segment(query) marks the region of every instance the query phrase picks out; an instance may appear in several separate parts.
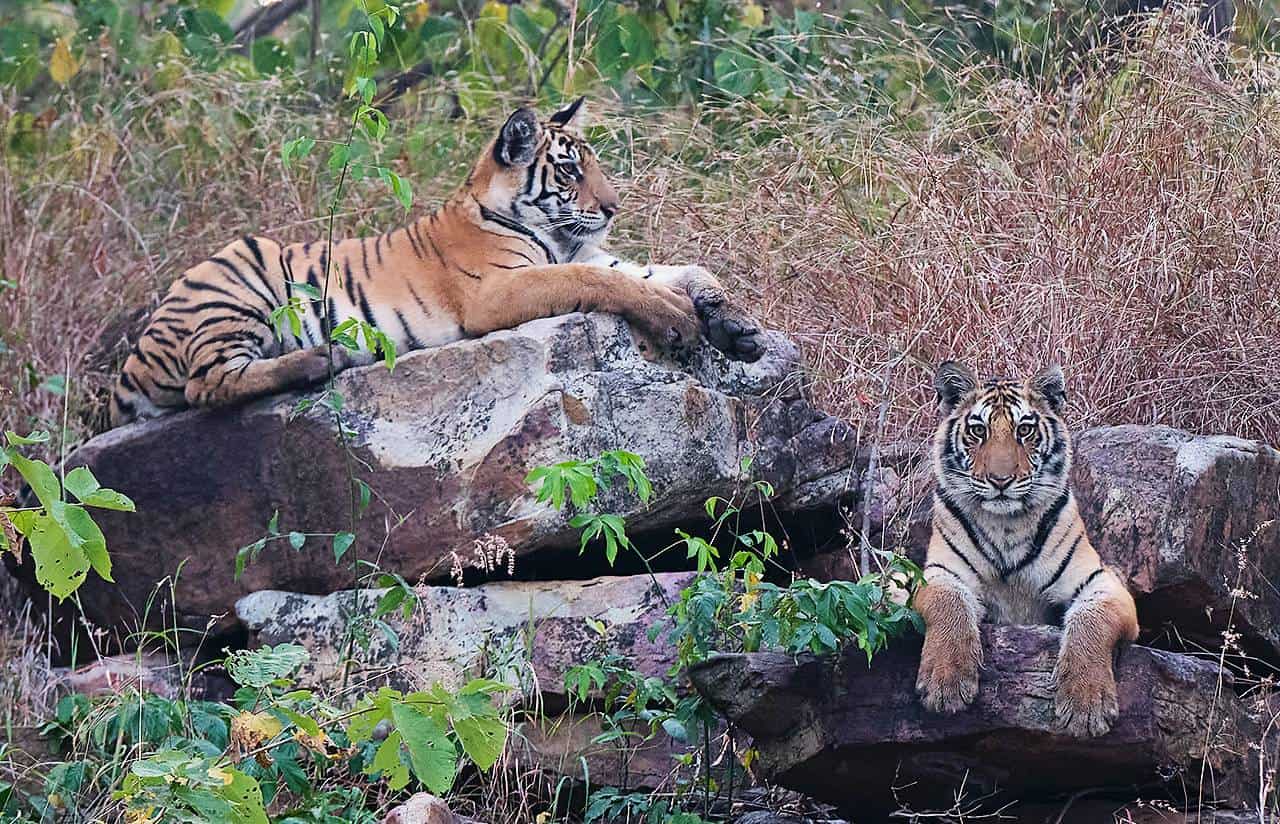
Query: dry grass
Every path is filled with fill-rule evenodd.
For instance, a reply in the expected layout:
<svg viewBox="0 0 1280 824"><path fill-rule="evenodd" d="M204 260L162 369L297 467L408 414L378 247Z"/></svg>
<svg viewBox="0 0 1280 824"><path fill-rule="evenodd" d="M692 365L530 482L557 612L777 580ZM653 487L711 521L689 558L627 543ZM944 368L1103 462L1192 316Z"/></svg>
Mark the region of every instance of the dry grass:
<svg viewBox="0 0 1280 824"><path fill-rule="evenodd" d="M729 144L702 125L687 136L715 161L698 173L656 149L636 173L636 190L652 218L640 238L674 256L717 260L751 303L805 344L814 375L813 393L825 408L859 421L871 417L892 377L889 436L915 436L931 427L930 365L949 356L967 359L987 373L1022 373L1056 359L1068 370L1073 424L1162 423L1202 432L1227 432L1280 445L1280 127L1274 58L1253 62L1167 17L1140 30L1124 59L1095 60L1096 71L1070 87L1041 91L1012 79L985 85L968 104L935 113L922 129L898 129L903 111L873 115L838 88L814 88L804 108L785 119L739 108L728 133L745 144L753 134L775 131L779 136L756 150ZM681 146L685 133L668 138L668 147Z"/></svg>
<svg viewBox="0 0 1280 824"><path fill-rule="evenodd" d="M796 81L801 98L783 110L767 112L746 104L691 113L605 113L607 155L630 184L619 242L637 254L710 263L772 324L794 334L807 348L816 399L833 412L861 421L889 396L889 438L913 437L929 427L929 364L946 357L966 357L986 372L1017 373L1055 359L1067 366L1076 425L1147 421L1280 442L1280 135L1274 58L1237 55L1171 16L1137 30L1123 54L1086 62L1096 69L1067 86L1045 90L980 71L947 74L962 103L945 106L909 96L890 106L870 103L866 84L847 65ZM72 377L71 441L84 436L85 398L109 382L128 328L179 271L243 231L260 230L291 240L320 234L326 184L312 164L283 173L276 154L282 138L331 129L319 100L273 81L232 82L190 74L166 88L127 86L108 102L61 101L52 114L45 155L0 165L0 267L17 288L0 289L5 400L0 425L58 429L64 398L39 386L51 374ZM420 205L438 202L457 182L490 124L445 118L449 103L439 89L427 89L396 118L410 137L387 152L415 185ZM376 185L358 185L344 201L341 231L351 233L399 223L404 217Z"/></svg>

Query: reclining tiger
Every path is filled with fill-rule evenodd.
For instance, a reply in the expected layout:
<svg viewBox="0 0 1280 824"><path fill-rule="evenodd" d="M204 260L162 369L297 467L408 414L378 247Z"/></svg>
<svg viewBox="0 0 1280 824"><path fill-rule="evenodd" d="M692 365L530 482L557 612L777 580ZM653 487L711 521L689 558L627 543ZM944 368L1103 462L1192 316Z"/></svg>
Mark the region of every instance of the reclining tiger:
<svg viewBox="0 0 1280 824"><path fill-rule="evenodd" d="M934 474L938 483L933 510L933 528L924 571L926 584L917 594L915 603L927 626L916 687L927 710L953 713L970 704L977 696L983 654L978 627L983 620L1001 623L1049 623L1056 613L1062 616L1063 635L1052 679L1056 724L1072 736L1087 737L1105 734L1119 714L1112 662L1116 645L1138 637L1135 602L1119 576L1101 562L1088 537L1068 482L1073 448L1061 414L1067 398L1063 373L1056 365L1027 380L993 380L980 385L972 370L953 361L940 365L935 382L942 418L934 443Z"/></svg>
<svg viewBox="0 0 1280 824"><path fill-rule="evenodd" d="M516 110L482 152L462 187L440 209L408 226L376 237L347 239L332 244L331 262L326 243L282 245L262 237L245 236L179 276L153 314L117 379L108 408L111 427L189 407L222 407L317 383L329 374L329 353L322 322L325 308L331 328L352 317L374 324L401 350L438 346L547 317L578 311L605 311L623 316L650 346L680 350L696 344L700 334L733 359L753 362L764 352L759 325L729 305L722 285L704 268L693 265L640 265L619 259L601 248L620 202L579 128L582 98L542 122L529 107ZM319 289L328 269L333 282L326 303L304 298L300 334L275 335L270 313L293 298L297 282ZM334 346L335 370L367 360Z"/></svg>

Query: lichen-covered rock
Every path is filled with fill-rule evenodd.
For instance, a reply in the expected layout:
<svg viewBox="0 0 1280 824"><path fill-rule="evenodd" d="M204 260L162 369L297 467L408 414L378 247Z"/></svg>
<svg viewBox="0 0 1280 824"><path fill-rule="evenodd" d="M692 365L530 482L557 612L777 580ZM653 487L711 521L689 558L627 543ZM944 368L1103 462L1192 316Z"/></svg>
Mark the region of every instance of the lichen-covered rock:
<svg viewBox="0 0 1280 824"><path fill-rule="evenodd" d="M906 802L914 809L947 809L962 786L969 796L1011 800L1110 788L1132 799L1135 787L1147 797L1160 794L1241 808L1256 791L1259 731L1233 693L1231 679L1211 663L1184 655L1134 646L1123 651L1116 668L1120 715L1110 734L1084 741L1059 734L1053 723L1051 676L1060 635L1047 627L987 627L984 631L985 666L974 706L953 716L925 712L914 691L920 644L903 642L877 657L869 669L864 658L853 654L838 661L774 654L722 655L692 669L694 686L753 739L763 773L784 786L838 806L847 814L885 813Z"/></svg>
<svg viewBox="0 0 1280 824"><path fill-rule="evenodd" d="M567 526L568 515L536 503L524 481L530 468L621 447L644 456L658 496L636 527L668 536L671 526L700 518L705 497L725 492L743 479L742 459L754 456L752 472L778 488L782 512L828 504L835 490L819 480L852 464L855 439L851 428L813 410L801 397L797 347L771 332L765 357L753 364L730 362L705 346L686 365L646 359L634 345L625 322L611 316L573 314L403 356L392 374L380 365L348 370L336 379L353 435L354 472L374 490L372 506L360 523L358 542L348 557L373 558L408 579L447 580L455 557L470 558L477 537L488 535L511 546L519 568L537 562L540 578L575 578L577 532ZM226 411L191 411L110 431L90 441L69 458L68 466L89 465L102 483L132 496L138 513L101 513L99 519L113 558L116 584L104 585L92 575L79 594L90 621L108 627L137 626L159 581L173 578L180 623L201 629L229 629L236 599L265 588L325 594L351 587L350 564L335 564L328 541L311 540L298 552L282 540L273 541L237 582L233 577L235 550L262 537L274 512L282 530L329 534L349 529L350 484L331 418L318 409L296 416L297 393ZM601 503L607 510L629 515L643 511L635 500L615 489ZM147 615L157 623L169 590L165 585Z"/></svg>
<svg viewBox="0 0 1280 824"><path fill-rule="evenodd" d="M465 588L417 586L418 604L409 620L387 617L398 637L395 644L377 630L369 635L369 649L356 657L370 665L345 674L365 681L375 677L403 688L418 689L437 683L455 689L481 669L498 670L512 686L538 689L544 700L564 705L563 673L568 668L613 652L626 656L634 668L648 675L662 675L673 663L674 650L660 639L650 642L647 632L692 577L689 573L661 573L655 576L620 576L581 581L533 582L503 582ZM351 591L319 596L265 590L243 597L236 606L237 616L250 631L253 644L299 643L307 648L311 657L296 677L302 686L334 685L344 677L341 655L354 599ZM370 614L382 590L360 592L358 611Z"/></svg>
<svg viewBox="0 0 1280 824"><path fill-rule="evenodd" d="M1094 543L1105 560L1122 572L1139 601L1139 618L1149 632L1169 621L1181 636L1212 648L1221 645L1221 632L1230 621L1250 652L1280 666L1280 471L1280 451L1255 442L1224 436L1199 436L1167 427L1126 425L1089 430L1076 437L1077 461L1072 475L1082 514Z"/></svg>
<svg viewBox="0 0 1280 824"><path fill-rule="evenodd" d="M500 677L516 688L509 699L537 705L541 716L523 724L511 741L521 761L551 773L587 778L596 786L657 787L669 778L678 746L663 734L648 742L628 741L629 761L618 758L618 743L596 741L603 729L591 706L579 706L567 695L562 677L569 668L615 652L645 676L663 676L674 662L674 649L659 637L651 642L647 634L692 577L688 572L655 575L623 576L581 581L497 583L467 588L418 586L419 604L409 621L392 620L399 641L394 646L381 633L370 636L371 645L347 677L367 686L385 681L405 689L423 689L436 682L453 689L483 672ZM352 593L346 592L321 597L265 590L245 597L237 605L238 618L251 630L253 643L302 643L312 655L296 677L304 687L336 686L343 678L341 657ZM360 609L371 609L382 591L361 592Z"/></svg>

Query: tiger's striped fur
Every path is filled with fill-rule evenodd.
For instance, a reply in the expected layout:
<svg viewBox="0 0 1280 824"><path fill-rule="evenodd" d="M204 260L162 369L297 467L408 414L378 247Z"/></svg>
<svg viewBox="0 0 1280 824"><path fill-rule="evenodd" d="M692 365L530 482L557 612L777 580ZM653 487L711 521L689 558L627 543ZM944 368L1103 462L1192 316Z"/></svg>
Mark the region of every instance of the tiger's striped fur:
<svg viewBox="0 0 1280 824"><path fill-rule="evenodd" d="M651 345L677 348L694 344L701 333L733 358L753 361L763 353L759 326L730 306L719 282L701 266L641 266L621 260L601 248L619 203L593 152L576 127L581 99L543 122L527 107L515 111L480 155L464 185L440 209L410 225L379 236L338 241L330 248L319 242L283 246L263 237L243 237L179 276L153 314L115 384L108 410L112 426L185 408L224 406L318 382L329 373L323 309L330 329L349 317L371 322L392 339L398 350L437 346L543 317L595 309L623 315ZM279 340L269 320L273 309L291 300L296 282L323 288L326 270L331 274L327 303L306 299L300 334ZM336 347L338 370L361 360Z"/></svg>
<svg viewBox="0 0 1280 824"><path fill-rule="evenodd" d="M993 380L980 386L971 369L949 361L940 367L935 383L943 416L934 443L934 471L937 482L933 512L933 529L924 572L926 585L915 598L927 628L916 688L931 711L956 712L975 699L982 656L978 625L984 620L999 623L1048 623L1061 610L1064 631L1054 676L1056 722L1073 736L1086 737L1107 733L1118 714L1112 659L1116 644L1137 638L1138 625L1134 600L1117 574L1102 564L1087 535L1068 482L1073 447L1060 415L1066 399L1063 371L1055 366L1025 381Z"/></svg>

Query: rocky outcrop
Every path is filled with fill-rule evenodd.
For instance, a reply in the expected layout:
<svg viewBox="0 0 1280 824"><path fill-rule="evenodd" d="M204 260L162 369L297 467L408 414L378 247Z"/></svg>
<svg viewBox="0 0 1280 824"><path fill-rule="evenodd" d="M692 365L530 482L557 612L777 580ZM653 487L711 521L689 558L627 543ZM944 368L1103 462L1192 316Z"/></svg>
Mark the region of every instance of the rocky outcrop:
<svg viewBox="0 0 1280 824"><path fill-rule="evenodd" d="M1280 667L1280 472L1280 451L1251 441L1225 436L1200 436L1167 427L1126 425L1088 430L1077 437L1077 462L1072 476L1089 533L1104 559L1124 574L1138 599L1141 623L1153 639L1168 623L1181 637L1211 649L1219 647L1229 622L1249 652Z"/></svg>
<svg viewBox="0 0 1280 824"><path fill-rule="evenodd" d="M366 680L375 677L400 688L423 689L437 682L453 690L483 670L498 671L512 686L538 692L555 707L566 704L562 676L568 667L602 657L609 650L626 657L632 667L647 675L661 675L673 664L673 650L659 639L651 642L646 634L692 577L688 572L553 582L504 582L465 588L420 586L415 589L418 602L408 620L397 614L387 617L397 636L394 644L381 633L370 634L368 648L356 654L356 670L345 674ZM371 613L383 590L361 591L357 603L349 591L319 597L269 590L248 595L235 606L238 617L250 631L252 644L298 643L308 648L310 659L296 675L300 685L312 687L335 683L344 677L342 654L351 613Z"/></svg>
<svg viewBox="0 0 1280 824"><path fill-rule="evenodd" d="M234 581L235 550L262 537L274 512L284 532L332 533L348 529L351 498L348 470L331 418L318 409L296 414L300 395L279 396L231 411L191 411L110 431L92 440L70 457L67 466L88 465L103 484L128 494L139 504L137 514L103 513L99 518L112 555L117 584L105 585L92 576L79 593L90 621L108 627L137 626L159 581L173 578L180 621L197 629L230 627L235 600L263 588L324 594L351 587L350 558L371 556L408 579L447 580L455 558L470 558L477 538L488 535L510 547L526 577L584 578L567 515L535 503L524 480L530 468L621 447L644 456L659 496L644 513L643 529L670 538L670 527L701 518L703 500L744 480L743 458L754 457L752 473L775 484L784 512L830 504L855 453L852 429L815 411L800 396L798 350L774 333L765 356L754 364L731 362L705 346L686 364L647 360L634 345L625 322L611 316L574 314L403 356L392 374L380 365L350 370L337 377L355 450L355 474L375 491L347 564L335 564L328 541L312 540L299 551L277 539ZM616 489L602 504L611 511L637 515L639 503Z"/></svg>
<svg viewBox="0 0 1280 824"><path fill-rule="evenodd" d="M877 657L870 670L862 656L823 660L770 653L720 656L694 668L691 679L699 690L755 741L763 771L782 784L852 812L948 809L961 789L971 799L995 801L1113 790L1123 797L1166 797L1244 807L1255 792L1258 752L1249 747L1263 737L1232 691L1231 677L1206 660L1135 646L1124 650L1117 665L1120 716L1110 734L1085 741L1060 735L1053 725L1051 675L1060 634L1047 627L1000 627L984 629L985 668L976 701L969 710L949 716L926 713L914 693L920 644L904 642Z"/></svg>
<svg viewBox="0 0 1280 824"><path fill-rule="evenodd" d="M512 740L520 761L554 774L590 779L595 786L657 787L670 777L678 745L662 734L648 741L628 740L621 758L619 742L597 741L603 729L592 705L571 700L562 681L567 669L615 653L645 676L663 676L674 662L674 650L659 637L651 641L648 632L691 579L689 572L554 582L504 582L468 588L418 586L418 604L409 620L390 618L398 640L394 645L384 635L373 633L369 650L357 653L355 668L344 675L357 684L389 683L405 689L424 689L437 682L454 689L481 673L501 677L518 690L511 698L538 707L542 717L526 721ZM297 677L304 687L334 686L343 679L342 656L348 616L355 605L351 592L319 597L265 590L245 597L236 606L240 620L251 630L253 644L301 643L311 654ZM382 591L360 592L359 610L371 611Z"/></svg>

